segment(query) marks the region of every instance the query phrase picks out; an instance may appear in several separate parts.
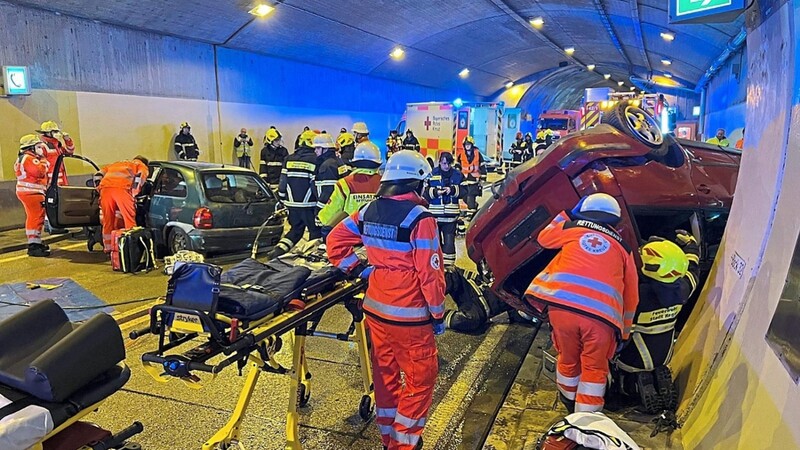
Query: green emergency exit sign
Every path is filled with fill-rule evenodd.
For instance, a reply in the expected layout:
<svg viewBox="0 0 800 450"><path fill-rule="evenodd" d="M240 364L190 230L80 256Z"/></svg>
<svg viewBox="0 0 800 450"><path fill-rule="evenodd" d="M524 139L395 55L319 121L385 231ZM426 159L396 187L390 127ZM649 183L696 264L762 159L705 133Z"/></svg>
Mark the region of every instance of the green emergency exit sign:
<svg viewBox="0 0 800 450"><path fill-rule="evenodd" d="M745 0L669 0L670 23L696 23L725 22L734 20L745 8Z"/></svg>
<svg viewBox="0 0 800 450"><path fill-rule="evenodd" d="M732 5L732 0L677 0L676 16L683 16L690 14L707 11Z"/></svg>

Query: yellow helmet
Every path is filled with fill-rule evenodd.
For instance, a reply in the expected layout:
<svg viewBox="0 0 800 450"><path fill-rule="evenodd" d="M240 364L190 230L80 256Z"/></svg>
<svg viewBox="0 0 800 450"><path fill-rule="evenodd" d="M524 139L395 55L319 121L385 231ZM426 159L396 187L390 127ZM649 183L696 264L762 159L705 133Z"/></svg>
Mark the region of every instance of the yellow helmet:
<svg viewBox="0 0 800 450"><path fill-rule="evenodd" d="M663 283L671 283L685 276L689 265L689 261L686 255L680 247L674 243L666 240L646 243L640 250L643 264L642 273L646 276Z"/></svg>
<svg viewBox="0 0 800 450"><path fill-rule="evenodd" d="M475 142L473 137L472 136L468 136L464 138L463 144L465 144L468 142L474 146Z"/></svg>
<svg viewBox="0 0 800 450"><path fill-rule="evenodd" d="M56 122L52 121L46 121L41 124L40 130L36 130L42 133L52 132L60 130L59 126Z"/></svg>
<svg viewBox="0 0 800 450"><path fill-rule="evenodd" d="M20 149L23 149L34 146L42 142L38 136L34 134L28 134L21 137L19 142L20 144Z"/></svg>
<svg viewBox="0 0 800 450"><path fill-rule="evenodd" d="M342 132L337 138L337 143L341 146L347 146L353 144L355 141L355 137L351 134L347 132Z"/></svg>
<svg viewBox="0 0 800 450"><path fill-rule="evenodd" d="M191 128L189 124L189 123L184 121L180 124L180 128L181 130L185 128Z"/></svg>
<svg viewBox="0 0 800 450"><path fill-rule="evenodd" d="M313 147L313 140L317 133L312 130L307 130L301 133L299 142L301 146Z"/></svg>
<svg viewBox="0 0 800 450"><path fill-rule="evenodd" d="M278 130L274 128L270 128L266 133L264 139L266 142L271 144L278 139L282 137Z"/></svg>

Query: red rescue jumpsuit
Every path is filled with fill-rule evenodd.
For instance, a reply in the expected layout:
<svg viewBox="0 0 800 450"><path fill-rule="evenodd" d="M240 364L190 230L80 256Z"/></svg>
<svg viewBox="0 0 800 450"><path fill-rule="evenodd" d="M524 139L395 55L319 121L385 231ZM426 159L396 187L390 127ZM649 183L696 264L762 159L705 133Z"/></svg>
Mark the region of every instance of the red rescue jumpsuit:
<svg viewBox="0 0 800 450"><path fill-rule="evenodd" d="M145 164L135 159L131 161L122 161L110 164L101 169L103 177L98 187L100 194L100 202L104 252L108 253L112 252L112 232L118 228L116 212L119 211L123 219L125 229L134 228L136 224L135 196L139 191L149 175L149 169Z"/></svg>
<svg viewBox="0 0 800 450"><path fill-rule="evenodd" d="M49 167L47 177L48 184L52 178L53 172L55 169L56 161L60 155L73 155L75 151L74 141L68 136L64 136L64 144L57 138L44 135L40 135L40 139L46 144L47 148L45 156L49 164ZM61 167L58 183L60 185L68 185L65 167Z"/></svg>
<svg viewBox="0 0 800 450"><path fill-rule="evenodd" d="M25 229L28 244L42 244L41 235L45 218L45 209L43 205L49 168L49 164L32 150L26 150L20 154L14 165L14 169L17 181L16 188L16 195L23 205L26 215Z"/></svg>
<svg viewBox="0 0 800 450"><path fill-rule="evenodd" d="M391 197L382 197L369 203L338 224L328 237L327 250L330 262L348 273L361 264L352 247L364 244L370 266L361 273L370 277L363 306L372 343L371 356L373 366L377 419L383 442L389 449L413 449L419 442L431 403L438 367L437 352L430 318L442 319L444 313L445 281L436 220L423 205L423 201L415 192ZM401 378L401 370L405 375L404 384Z"/></svg>
<svg viewBox="0 0 800 450"><path fill-rule="evenodd" d="M616 231L606 226L586 220L572 220L563 210L538 236L538 242L544 248L561 250L545 269L533 281L526 292L532 302L542 301L549 305L549 316L553 331L553 342L559 354L557 364L557 381L560 392L569 401L575 401L575 411L599 411L603 409L606 380L609 370L608 362L614 355L618 336L628 340L638 301L638 274L634 258Z"/></svg>

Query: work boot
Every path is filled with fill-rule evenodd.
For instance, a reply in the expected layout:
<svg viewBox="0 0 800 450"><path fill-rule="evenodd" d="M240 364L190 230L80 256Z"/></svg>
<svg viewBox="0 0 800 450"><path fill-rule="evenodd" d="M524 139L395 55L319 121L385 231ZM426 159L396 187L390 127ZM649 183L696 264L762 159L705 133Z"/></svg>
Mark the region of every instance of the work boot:
<svg viewBox="0 0 800 450"><path fill-rule="evenodd" d="M94 245L98 243L94 238L93 234L92 236L91 234L87 239L87 248L89 252L93 252L93 249Z"/></svg>
<svg viewBox="0 0 800 450"><path fill-rule="evenodd" d="M564 405L567 410L569 414L571 414L575 412L575 400L570 400L565 397L560 391L559 393L559 399L563 405Z"/></svg>
<svg viewBox="0 0 800 450"><path fill-rule="evenodd" d="M43 245L39 243L32 243L28 244L27 255L33 257L46 257L50 256L50 251Z"/></svg>

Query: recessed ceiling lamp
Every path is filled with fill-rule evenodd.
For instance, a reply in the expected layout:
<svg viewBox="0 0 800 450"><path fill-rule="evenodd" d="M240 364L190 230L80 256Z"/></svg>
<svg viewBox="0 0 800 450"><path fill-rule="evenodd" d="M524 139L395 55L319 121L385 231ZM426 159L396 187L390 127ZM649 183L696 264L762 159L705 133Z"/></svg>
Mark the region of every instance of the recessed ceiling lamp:
<svg viewBox="0 0 800 450"><path fill-rule="evenodd" d="M402 59L404 56L405 52L403 48L398 46L394 48L390 54L391 57L396 60Z"/></svg>
<svg viewBox="0 0 800 450"><path fill-rule="evenodd" d="M604 78L607 80L611 78L611 74L604 74Z"/></svg>
<svg viewBox="0 0 800 450"><path fill-rule="evenodd" d="M536 28L540 28L542 27L544 23L544 19L541 17L534 17L536 18L531 18L529 21L530 24Z"/></svg>
<svg viewBox="0 0 800 450"><path fill-rule="evenodd" d="M586 66L587 70L592 71L596 68L596 65L594 64L590 64Z"/></svg>
<svg viewBox="0 0 800 450"><path fill-rule="evenodd" d="M260 17L265 17L274 11L275 7L267 4L259 4L249 11L249 13L255 16Z"/></svg>
<svg viewBox="0 0 800 450"><path fill-rule="evenodd" d="M575 48L573 47L568 47L564 49L564 51L567 55L571 55L575 52Z"/></svg>
<svg viewBox="0 0 800 450"><path fill-rule="evenodd" d="M624 81L618 81L618 83L617 83L620 87L624 86Z"/></svg>
<svg viewBox="0 0 800 450"><path fill-rule="evenodd" d="M514 82L512 81L508 81L505 85L506 88L509 89L514 86Z"/></svg>
<svg viewBox="0 0 800 450"><path fill-rule="evenodd" d="M675 35L673 33L669 32L664 32L660 33L660 35L664 40L668 41L672 41L675 39Z"/></svg>
<svg viewBox="0 0 800 450"><path fill-rule="evenodd" d="M672 78L674 76L671 73L667 72L665 72L664 75L664 77L668 78Z"/></svg>
<svg viewBox="0 0 800 450"><path fill-rule="evenodd" d="M672 61L668 59L662 59L661 61L663 65L667 65L668 66L672 64Z"/></svg>
<svg viewBox="0 0 800 450"><path fill-rule="evenodd" d="M465 78L469 76L470 71L468 68L464 68L459 73L459 75L461 78Z"/></svg>

